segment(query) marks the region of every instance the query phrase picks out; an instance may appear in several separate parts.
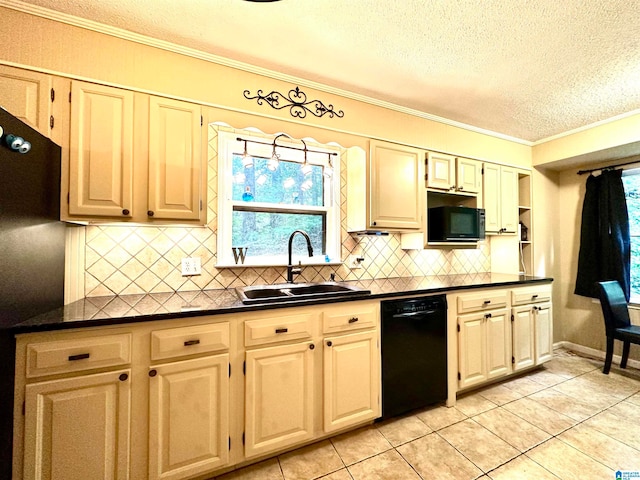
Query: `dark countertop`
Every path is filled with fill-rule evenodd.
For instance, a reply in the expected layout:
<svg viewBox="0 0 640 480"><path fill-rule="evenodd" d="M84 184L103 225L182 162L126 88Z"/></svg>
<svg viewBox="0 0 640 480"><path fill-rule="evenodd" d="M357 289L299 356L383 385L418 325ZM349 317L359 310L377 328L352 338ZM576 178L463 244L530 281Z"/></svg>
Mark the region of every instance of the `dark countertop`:
<svg viewBox="0 0 640 480"><path fill-rule="evenodd" d="M380 299L412 295L423 295L475 288L481 288L551 282L553 278L512 274L483 273L479 274L450 275L419 277L404 277L344 282L371 291L371 294L367 294L338 298L286 302L271 304L245 305L239 299L234 289L225 289L201 291L96 297L88 297L47 313L39 315L16 325L3 327L15 334L22 333L119 324L137 322L242 312L369 299Z"/></svg>

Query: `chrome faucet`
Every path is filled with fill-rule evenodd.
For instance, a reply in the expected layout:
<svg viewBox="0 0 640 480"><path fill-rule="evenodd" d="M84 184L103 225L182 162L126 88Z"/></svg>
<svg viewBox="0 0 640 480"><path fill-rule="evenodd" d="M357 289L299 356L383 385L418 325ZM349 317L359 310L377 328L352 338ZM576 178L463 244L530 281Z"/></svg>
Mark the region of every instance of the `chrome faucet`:
<svg viewBox="0 0 640 480"><path fill-rule="evenodd" d="M301 230L295 230L290 236L288 242L288 254L287 277L287 283L294 283L294 275L297 275L301 273L301 268L294 268L292 264L292 247L294 236L299 233L306 239L309 257L313 257L313 250L310 239L309 235L305 232Z"/></svg>

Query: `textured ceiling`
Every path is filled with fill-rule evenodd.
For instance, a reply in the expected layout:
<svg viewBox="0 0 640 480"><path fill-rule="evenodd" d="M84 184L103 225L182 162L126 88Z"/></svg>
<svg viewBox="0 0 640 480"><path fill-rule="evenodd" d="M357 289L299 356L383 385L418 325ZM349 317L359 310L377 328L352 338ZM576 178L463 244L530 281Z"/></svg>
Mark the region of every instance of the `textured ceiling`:
<svg viewBox="0 0 640 480"><path fill-rule="evenodd" d="M438 116L529 141L542 139L640 108L640 0L362 0L286 0L263 3L234 0L26 0L29 3L236 60L340 88Z"/></svg>

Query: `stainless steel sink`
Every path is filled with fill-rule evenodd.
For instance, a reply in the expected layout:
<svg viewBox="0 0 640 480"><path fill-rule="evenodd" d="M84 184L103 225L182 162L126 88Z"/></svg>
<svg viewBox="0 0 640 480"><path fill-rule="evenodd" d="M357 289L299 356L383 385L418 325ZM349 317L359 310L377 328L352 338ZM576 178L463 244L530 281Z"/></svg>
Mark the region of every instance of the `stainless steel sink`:
<svg viewBox="0 0 640 480"><path fill-rule="evenodd" d="M321 282L319 283L303 283L297 284L293 283L270 285L265 285L241 287L236 287L236 291L241 301L246 304L289 302L301 300L340 297L354 295L362 295L371 294L370 290L364 289L350 285L336 282Z"/></svg>

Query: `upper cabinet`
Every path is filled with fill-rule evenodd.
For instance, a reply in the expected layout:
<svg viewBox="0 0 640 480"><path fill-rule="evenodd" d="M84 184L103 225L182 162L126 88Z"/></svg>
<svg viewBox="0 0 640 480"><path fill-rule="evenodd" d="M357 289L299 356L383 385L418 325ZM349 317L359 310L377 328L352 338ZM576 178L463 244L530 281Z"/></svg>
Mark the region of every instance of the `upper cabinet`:
<svg viewBox="0 0 640 480"><path fill-rule="evenodd" d="M431 152L427 152L427 177L426 184L427 188L441 190L452 193L476 195L480 192L482 187L481 176L481 163L475 160L437 153Z"/></svg>
<svg viewBox="0 0 640 480"><path fill-rule="evenodd" d="M63 212L63 220L109 222L117 221L154 222L177 221L204 225L206 159L202 153L203 133L201 107L197 105L89 83L73 81L71 88L70 142L68 172L68 210Z"/></svg>
<svg viewBox="0 0 640 480"><path fill-rule="evenodd" d="M518 227L518 174L515 168L507 166L485 163L483 167L483 206L485 210L486 222L485 226L487 234L516 234Z"/></svg>
<svg viewBox="0 0 640 480"><path fill-rule="evenodd" d="M392 143L371 140L369 161L367 166L364 154L361 150L348 152L347 156L348 182L348 231L357 231L369 229L399 231L419 230L422 225L422 214L424 202L424 188L422 180L424 175L422 158L424 153L419 149Z"/></svg>
<svg viewBox="0 0 640 480"><path fill-rule="evenodd" d="M6 110L44 135L49 137L51 132L50 124L52 120L51 105L55 95L52 89L53 77L46 74L4 66L0 66L0 105Z"/></svg>

